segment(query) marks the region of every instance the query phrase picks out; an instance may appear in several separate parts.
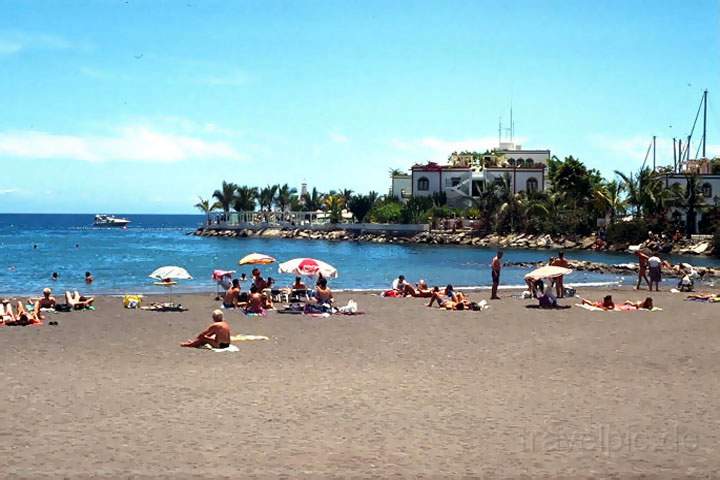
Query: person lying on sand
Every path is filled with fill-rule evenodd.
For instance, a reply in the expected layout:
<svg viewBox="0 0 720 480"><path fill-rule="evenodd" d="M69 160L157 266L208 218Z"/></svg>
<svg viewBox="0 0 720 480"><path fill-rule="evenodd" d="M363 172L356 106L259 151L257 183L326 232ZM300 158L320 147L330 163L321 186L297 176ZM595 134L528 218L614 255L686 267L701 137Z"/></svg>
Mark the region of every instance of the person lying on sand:
<svg viewBox="0 0 720 480"><path fill-rule="evenodd" d="M7 322L12 322L15 320L15 316L13 312L12 307L10 300L5 298L0 301L0 325L1 325Z"/></svg>
<svg viewBox="0 0 720 480"><path fill-rule="evenodd" d="M602 301L593 302L583 298L581 298L581 303L584 305L588 305L603 309L604 310L612 310L616 308L611 295L606 295Z"/></svg>
<svg viewBox="0 0 720 480"><path fill-rule="evenodd" d="M41 319L34 312L28 312L22 302L18 300L17 307L17 311L14 315L13 319L5 321L5 325L12 326L20 326L37 325L42 324ZM9 309L11 316L12 314L12 309L10 305L6 309L6 314Z"/></svg>
<svg viewBox="0 0 720 480"><path fill-rule="evenodd" d="M43 291L43 297L38 300L34 305L33 313L36 318L43 320L45 316L41 313L43 309L54 309L57 303L55 297L51 296L52 292L50 288L45 288Z"/></svg>
<svg viewBox="0 0 720 480"><path fill-rule="evenodd" d="M66 303L76 310L81 310L90 307L94 301L94 297L87 297L79 294L78 290L73 292L66 291L65 294Z"/></svg>
<svg viewBox="0 0 720 480"><path fill-rule="evenodd" d="M647 297L645 300L641 301L633 302L629 300L625 301L624 305L632 307L639 309L651 310L654 308L653 301L651 297Z"/></svg>
<svg viewBox="0 0 720 480"><path fill-rule="evenodd" d="M226 292L223 299L223 308L237 308L239 303L240 293L241 291L239 279L233 279L230 287Z"/></svg>
<svg viewBox="0 0 720 480"><path fill-rule="evenodd" d="M406 296L410 296L414 297L418 295L414 287L406 280L404 275L400 275L397 279L393 281L392 287L401 295Z"/></svg>
<svg viewBox="0 0 720 480"><path fill-rule="evenodd" d="M436 301L440 308L445 308L449 310L464 310L469 304L464 295L460 292L455 291L453 286L449 284L445 287L444 294L440 293L439 287L434 287L430 301L426 307L432 307Z"/></svg>
<svg viewBox="0 0 720 480"><path fill-rule="evenodd" d="M186 347L199 348L205 345L209 345L215 348L229 348L231 341L231 336L229 323L225 322L223 312L219 309L212 311L212 317L213 323L204 331L199 334L195 339L189 340L181 344L182 347Z"/></svg>

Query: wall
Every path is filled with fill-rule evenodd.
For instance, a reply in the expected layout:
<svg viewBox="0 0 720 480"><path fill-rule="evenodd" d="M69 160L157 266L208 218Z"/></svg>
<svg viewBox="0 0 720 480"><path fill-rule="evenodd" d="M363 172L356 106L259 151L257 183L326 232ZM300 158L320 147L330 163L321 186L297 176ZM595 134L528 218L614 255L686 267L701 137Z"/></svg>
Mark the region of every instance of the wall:
<svg viewBox="0 0 720 480"><path fill-rule="evenodd" d="M435 171L427 171L413 170L412 175L412 196L423 197L431 196L435 193L441 191L440 178L442 173ZM418 191L417 186L418 180L423 177L429 178L429 189L426 191Z"/></svg>

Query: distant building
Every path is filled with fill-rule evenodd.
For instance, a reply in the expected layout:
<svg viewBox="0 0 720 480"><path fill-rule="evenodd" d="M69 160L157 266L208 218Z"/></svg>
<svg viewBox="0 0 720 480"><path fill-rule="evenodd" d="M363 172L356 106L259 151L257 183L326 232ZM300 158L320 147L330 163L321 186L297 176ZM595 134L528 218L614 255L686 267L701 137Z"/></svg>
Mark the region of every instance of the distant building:
<svg viewBox="0 0 720 480"><path fill-rule="evenodd" d="M432 162L414 165L411 170L411 196L428 197L436 193L444 192L447 197L448 205L455 207L466 207L472 204L472 198L479 197L488 185L508 179L512 193L545 191L549 187L546 176L547 163L551 156L550 150L524 150L518 145L502 142L499 149L483 153L473 152L454 152L450 155L448 165L442 165Z"/></svg>
<svg viewBox="0 0 720 480"><path fill-rule="evenodd" d="M391 177L391 186L389 194L391 197L404 202L408 200L412 195L412 178L410 174L393 174Z"/></svg>
<svg viewBox="0 0 720 480"><path fill-rule="evenodd" d="M688 175L697 175L700 192L699 202L700 211L698 211L695 220L695 231L700 232L699 227L702 221L703 215L707 213L702 211L705 207L720 206L720 173L712 173L712 161L709 159L697 159L686 161L681 172L665 172L661 176L666 188L673 188L674 185L679 185L684 191L687 187ZM682 209L676 208L672 208L669 214L672 219L676 221L688 222L687 212Z"/></svg>

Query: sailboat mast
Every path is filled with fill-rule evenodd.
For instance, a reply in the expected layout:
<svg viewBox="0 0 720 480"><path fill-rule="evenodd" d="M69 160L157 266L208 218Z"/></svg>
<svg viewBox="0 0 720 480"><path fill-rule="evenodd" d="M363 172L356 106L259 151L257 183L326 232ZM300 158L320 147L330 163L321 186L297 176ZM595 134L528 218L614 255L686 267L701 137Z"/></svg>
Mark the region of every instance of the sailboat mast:
<svg viewBox="0 0 720 480"><path fill-rule="evenodd" d="M706 139L707 131L706 133L707 115L707 96L708 92L706 88L703 95L703 102L704 106L703 111L703 125L702 148L702 158L706 158Z"/></svg>

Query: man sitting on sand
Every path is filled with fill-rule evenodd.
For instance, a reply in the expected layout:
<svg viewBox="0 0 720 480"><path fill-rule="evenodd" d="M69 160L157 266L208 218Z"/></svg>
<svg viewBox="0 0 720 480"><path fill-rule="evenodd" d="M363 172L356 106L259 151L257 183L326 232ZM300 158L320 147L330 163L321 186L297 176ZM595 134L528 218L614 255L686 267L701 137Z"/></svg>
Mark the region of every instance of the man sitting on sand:
<svg viewBox="0 0 720 480"><path fill-rule="evenodd" d="M213 323L204 331L199 334L195 339L182 343L181 346L186 347L199 348L205 345L209 345L213 347L222 349L230 347L231 339L230 328L229 324L225 322L223 312L218 309L213 311L212 316Z"/></svg>
<svg viewBox="0 0 720 480"><path fill-rule="evenodd" d="M51 296L52 292L50 288L45 288L43 291L43 297L41 298L34 304L33 315L40 320L44 319L44 315L42 314L42 310L54 310L57 303L55 297Z"/></svg>
<svg viewBox="0 0 720 480"><path fill-rule="evenodd" d="M318 280L316 288L314 295L315 300L317 304L322 305L331 306L334 300L333 294L327 284L327 280L323 277Z"/></svg>
<svg viewBox="0 0 720 480"><path fill-rule="evenodd" d="M239 279L233 279L230 287L226 292L223 299L223 307L227 309L232 308L237 308L239 303L240 293L241 291Z"/></svg>
<svg viewBox="0 0 720 480"><path fill-rule="evenodd" d="M606 295L602 301L593 302L583 298L581 298L581 303L584 305L588 305L605 310L615 310L615 305L611 295Z"/></svg>
<svg viewBox="0 0 720 480"><path fill-rule="evenodd" d="M67 291L65 294L66 303L75 310L80 310L85 309L92 306L92 304L94 301L94 297L88 297L80 295L78 291L71 292Z"/></svg>
<svg viewBox="0 0 720 480"><path fill-rule="evenodd" d="M291 287L292 290L307 290L307 286L302 282L302 280L300 276L296 276L293 284Z"/></svg>
<svg viewBox="0 0 720 480"><path fill-rule="evenodd" d="M424 279L420 279L417 285L416 291L416 295L417 297L426 298L430 298L432 295L432 291L428 286Z"/></svg>
<svg viewBox="0 0 720 480"><path fill-rule="evenodd" d="M244 313L260 314L264 314L264 304L265 302L262 294L255 285L251 285L250 294L248 298L247 306Z"/></svg>
<svg viewBox="0 0 720 480"><path fill-rule="evenodd" d="M410 296L414 297L418 295L414 287L408 282L406 280L404 275L400 275L396 280L394 280L392 285L393 289L403 296Z"/></svg>

